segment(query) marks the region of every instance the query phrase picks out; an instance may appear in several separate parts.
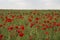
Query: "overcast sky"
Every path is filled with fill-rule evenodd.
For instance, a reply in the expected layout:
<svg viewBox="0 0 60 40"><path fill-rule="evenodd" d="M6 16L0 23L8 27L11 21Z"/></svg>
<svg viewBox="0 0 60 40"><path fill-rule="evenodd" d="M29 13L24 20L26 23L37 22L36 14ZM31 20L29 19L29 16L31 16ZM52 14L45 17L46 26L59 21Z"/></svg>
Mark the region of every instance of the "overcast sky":
<svg viewBox="0 0 60 40"><path fill-rule="evenodd" d="M60 0L0 0L0 9L60 9Z"/></svg>

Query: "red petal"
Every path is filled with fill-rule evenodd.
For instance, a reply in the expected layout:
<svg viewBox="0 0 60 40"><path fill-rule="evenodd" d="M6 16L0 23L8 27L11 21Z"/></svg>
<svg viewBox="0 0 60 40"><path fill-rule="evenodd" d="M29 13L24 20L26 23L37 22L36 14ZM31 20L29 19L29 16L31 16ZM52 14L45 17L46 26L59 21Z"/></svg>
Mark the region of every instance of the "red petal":
<svg viewBox="0 0 60 40"><path fill-rule="evenodd" d="M24 30L24 25L22 25L21 24L20 29Z"/></svg>
<svg viewBox="0 0 60 40"><path fill-rule="evenodd" d="M24 36L24 33L20 32L22 33L19 33L19 36L22 37Z"/></svg>

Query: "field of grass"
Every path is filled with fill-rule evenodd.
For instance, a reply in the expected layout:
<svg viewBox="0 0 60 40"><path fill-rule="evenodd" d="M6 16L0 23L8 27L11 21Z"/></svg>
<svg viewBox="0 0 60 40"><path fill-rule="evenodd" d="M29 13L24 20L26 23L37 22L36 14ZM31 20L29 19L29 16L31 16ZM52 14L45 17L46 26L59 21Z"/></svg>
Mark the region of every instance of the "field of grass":
<svg viewBox="0 0 60 40"><path fill-rule="evenodd" d="M0 40L60 40L60 10L0 10Z"/></svg>

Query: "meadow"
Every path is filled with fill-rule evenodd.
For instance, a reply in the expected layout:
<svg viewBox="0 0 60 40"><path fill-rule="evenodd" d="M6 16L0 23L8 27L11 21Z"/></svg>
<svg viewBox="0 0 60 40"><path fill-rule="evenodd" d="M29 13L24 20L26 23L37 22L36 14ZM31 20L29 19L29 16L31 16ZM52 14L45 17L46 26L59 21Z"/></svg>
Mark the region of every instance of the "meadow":
<svg viewBox="0 0 60 40"><path fill-rule="evenodd" d="M0 40L60 40L60 10L0 10Z"/></svg>

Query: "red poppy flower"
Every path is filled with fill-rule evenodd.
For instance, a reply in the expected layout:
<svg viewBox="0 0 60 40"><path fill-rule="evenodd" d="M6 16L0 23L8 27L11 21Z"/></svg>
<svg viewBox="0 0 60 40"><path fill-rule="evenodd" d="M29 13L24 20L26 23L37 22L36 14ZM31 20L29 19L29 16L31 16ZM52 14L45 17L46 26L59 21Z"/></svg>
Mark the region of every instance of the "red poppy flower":
<svg viewBox="0 0 60 40"><path fill-rule="evenodd" d="M60 26L60 23L57 23L57 26Z"/></svg>
<svg viewBox="0 0 60 40"><path fill-rule="evenodd" d="M46 20L44 20L44 23L46 23Z"/></svg>
<svg viewBox="0 0 60 40"><path fill-rule="evenodd" d="M1 27L4 25L0 24L0 28Z"/></svg>
<svg viewBox="0 0 60 40"><path fill-rule="evenodd" d="M49 28L50 28L54 27L50 25Z"/></svg>
<svg viewBox="0 0 60 40"><path fill-rule="evenodd" d="M53 22L53 26L56 26L58 24L55 22Z"/></svg>
<svg viewBox="0 0 60 40"><path fill-rule="evenodd" d="M44 27L49 28L49 26L47 25Z"/></svg>
<svg viewBox="0 0 60 40"><path fill-rule="evenodd" d="M38 21L35 22L38 23Z"/></svg>
<svg viewBox="0 0 60 40"><path fill-rule="evenodd" d="M40 24L43 26L45 26L45 24Z"/></svg>
<svg viewBox="0 0 60 40"><path fill-rule="evenodd" d="M22 33L19 33L19 36L22 37L24 36L24 33L20 32Z"/></svg>
<svg viewBox="0 0 60 40"><path fill-rule="evenodd" d="M46 30L46 28L42 28L42 30Z"/></svg>
<svg viewBox="0 0 60 40"><path fill-rule="evenodd" d="M32 22L32 19L30 18L27 20L30 22Z"/></svg>
<svg viewBox="0 0 60 40"><path fill-rule="evenodd" d="M4 17L7 19L8 19L8 16Z"/></svg>
<svg viewBox="0 0 60 40"><path fill-rule="evenodd" d="M12 19L8 18L7 18L5 22L12 22Z"/></svg>
<svg viewBox="0 0 60 40"><path fill-rule="evenodd" d="M13 27L11 25L9 28L8 26L8 31L14 30L13 29Z"/></svg>
<svg viewBox="0 0 60 40"><path fill-rule="evenodd" d="M54 20L57 20L57 18L54 18Z"/></svg>
<svg viewBox="0 0 60 40"><path fill-rule="evenodd" d="M48 21L47 19L47 23L50 23L49 19Z"/></svg>
<svg viewBox="0 0 60 40"><path fill-rule="evenodd" d="M23 18L25 18L21 15L18 17Z"/></svg>
<svg viewBox="0 0 60 40"><path fill-rule="evenodd" d="M35 20L39 20L38 16L36 19L35 17Z"/></svg>
<svg viewBox="0 0 60 40"><path fill-rule="evenodd" d="M19 30L16 31L19 33L21 33L21 31Z"/></svg>
<svg viewBox="0 0 60 40"><path fill-rule="evenodd" d="M3 22L4 20L3 16L0 16L0 20L1 18Z"/></svg>
<svg viewBox="0 0 60 40"><path fill-rule="evenodd" d="M24 18L21 14L20 16L17 16L17 18L23 19Z"/></svg>
<svg viewBox="0 0 60 40"><path fill-rule="evenodd" d="M50 15L49 20L52 20L54 18L51 16Z"/></svg>
<svg viewBox="0 0 60 40"><path fill-rule="evenodd" d="M24 25L20 25L20 29L24 30Z"/></svg>
<svg viewBox="0 0 60 40"><path fill-rule="evenodd" d="M46 35L50 34L48 33L50 32L45 32Z"/></svg>
<svg viewBox="0 0 60 40"><path fill-rule="evenodd" d="M14 20L15 16L15 15L11 15L11 16Z"/></svg>
<svg viewBox="0 0 60 40"><path fill-rule="evenodd" d="M46 17L49 18L50 14L45 14Z"/></svg>
<svg viewBox="0 0 60 40"><path fill-rule="evenodd" d="M36 26L36 28L40 30L40 26Z"/></svg>
<svg viewBox="0 0 60 40"><path fill-rule="evenodd" d="M0 40L2 40L3 36L4 35L0 34Z"/></svg>
<svg viewBox="0 0 60 40"><path fill-rule="evenodd" d="M34 23L31 23L30 25L31 29L34 25Z"/></svg>
<svg viewBox="0 0 60 40"><path fill-rule="evenodd" d="M30 17L31 18L33 18L32 14Z"/></svg>
<svg viewBox="0 0 60 40"><path fill-rule="evenodd" d="M18 29L18 26L15 26L16 29Z"/></svg>

